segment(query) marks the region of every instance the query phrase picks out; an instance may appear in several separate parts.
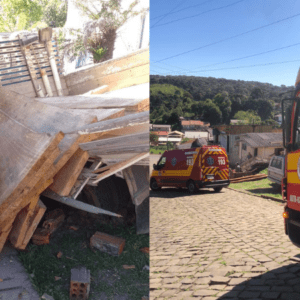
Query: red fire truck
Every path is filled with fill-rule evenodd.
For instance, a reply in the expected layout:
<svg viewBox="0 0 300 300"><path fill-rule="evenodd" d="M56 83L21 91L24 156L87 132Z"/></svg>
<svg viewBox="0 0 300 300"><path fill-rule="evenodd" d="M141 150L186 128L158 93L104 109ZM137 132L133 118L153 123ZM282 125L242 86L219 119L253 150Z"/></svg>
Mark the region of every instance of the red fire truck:
<svg viewBox="0 0 300 300"><path fill-rule="evenodd" d="M214 188L215 192L220 192L222 188L229 185L229 164L226 151L223 147L215 146L203 146L203 147L181 150L175 150L165 151L158 162L159 163L153 165L153 171L151 175L150 184L151 190L158 190L162 187L175 187L182 188L187 187L191 194L200 188L209 187Z"/></svg>
<svg viewBox="0 0 300 300"><path fill-rule="evenodd" d="M282 180L282 191L283 199L288 201L285 206L283 215L285 222L285 232L296 246L300 247L300 69L296 81L294 95L292 99L285 99L282 101L283 135L283 142L285 149L285 174Z"/></svg>

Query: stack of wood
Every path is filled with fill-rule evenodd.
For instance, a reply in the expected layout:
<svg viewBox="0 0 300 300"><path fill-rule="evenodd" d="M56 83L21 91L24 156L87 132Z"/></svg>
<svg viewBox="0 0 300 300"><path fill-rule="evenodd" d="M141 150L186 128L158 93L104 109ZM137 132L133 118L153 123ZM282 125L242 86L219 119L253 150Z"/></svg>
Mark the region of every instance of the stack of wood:
<svg viewBox="0 0 300 300"><path fill-rule="evenodd" d="M258 174L254 175L244 176L242 177L230 179L230 183L239 183L243 182L254 181L262 179L267 178L268 175L264 174Z"/></svg>
<svg viewBox="0 0 300 300"><path fill-rule="evenodd" d="M134 203L140 206L149 192L148 184L149 124L149 49L142 50L124 57L99 64L60 78L64 96L58 96L44 45L37 42L30 45L30 53L23 53L18 35L2 34L0 40L0 117L1 124L0 145L0 253L7 239L18 249L24 249L28 243L45 213L46 208L40 199L41 194L66 202L74 201L87 184L94 185L111 175L122 172L127 183ZM48 98L37 98L36 83L42 88L46 96L46 90L40 77L39 67L44 68L47 72L54 97ZM57 55L58 69L63 67ZM93 164L88 168L84 167L89 160ZM58 49L54 40L52 49ZM100 209L93 211L108 213Z"/></svg>
<svg viewBox="0 0 300 300"><path fill-rule="evenodd" d="M149 118L148 111L111 119L121 115L127 108L101 109L62 109L55 106L48 105L0 87L0 117L1 121L0 150L0 251L8 238L17 249L24 249L32 236L45 212L46 208L40 200L40 195L47 189L59 196L71 196L71 192L78 194L84 188L82 184L74 187L82 170L86 179L83 184L92 181L94 185L101 179L126 168L143 159L147 158L149 150L148 136ZM89 158L105 155L111 157L115 153L124 160L105 168L99 170L99 164L103 161L98 157L97 165L93 172L87 173L84 167ZM121 151L124 155L119 156Z"/></svg>

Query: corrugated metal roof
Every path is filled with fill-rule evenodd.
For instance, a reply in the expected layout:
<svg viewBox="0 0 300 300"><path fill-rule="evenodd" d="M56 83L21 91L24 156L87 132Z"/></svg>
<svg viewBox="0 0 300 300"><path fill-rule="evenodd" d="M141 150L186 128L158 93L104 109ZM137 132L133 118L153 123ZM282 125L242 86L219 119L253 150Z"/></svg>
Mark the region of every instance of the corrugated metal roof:
<svg viewBox="0 0 300 300"><path fill-rule="evenodd" d="M250 146L254 148L265 147L283 147L283 140L282 133L248 133L241 137L241 140L245 142Z"/></svg>

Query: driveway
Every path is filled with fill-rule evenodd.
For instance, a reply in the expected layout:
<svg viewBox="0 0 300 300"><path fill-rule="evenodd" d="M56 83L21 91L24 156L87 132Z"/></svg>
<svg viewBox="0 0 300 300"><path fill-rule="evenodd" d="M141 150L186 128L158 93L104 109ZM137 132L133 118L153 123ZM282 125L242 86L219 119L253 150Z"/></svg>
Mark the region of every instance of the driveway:
<svg viewBox="0 0 300 300"><path fill-rule="evenodd" d="M291 243L285 234L282 215L284 205L279 203L227 189L223 189L220 193L215 193L209 189L200 191L194 195L190 195L184 190L177 190L172 188L150 193L150 299L200 299L204 300L219 299L300 299L300 250Z"/></svg>

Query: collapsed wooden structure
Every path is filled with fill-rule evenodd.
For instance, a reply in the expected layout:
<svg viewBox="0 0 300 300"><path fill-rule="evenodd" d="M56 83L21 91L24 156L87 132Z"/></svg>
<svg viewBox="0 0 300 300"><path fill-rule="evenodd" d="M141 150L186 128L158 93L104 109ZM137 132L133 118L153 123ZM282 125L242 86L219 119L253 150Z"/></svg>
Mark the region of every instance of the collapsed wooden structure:
<svg viewBox="0 0 300 300"><path fill-rule="evenodd" d="M18 249L24 249L30 240L47 209L40 199L41 194L74 207L95 213L103 213L115 216L119 214L103 210L96 198L93 206L76 200L86 185L95 186L102 180L116 174L125 179L133 202L136 208L138 229L141 234L149 231L148 205L149 189L148 181L149 177L148 161L149 149L149 49L122 58L87 68L67 77L60 76L64 95L58 97L50 72L49 77L55 97L39 98L33 85L37 83L43 88L43 82L37 77L32 77L27 81L20 81L22 69L14 71L13 58L27 56L18 50L11 52L11 47L18 47L15 40L11 41L1 39L0 46L1 53L18 53L19 56L0 56L0 84L0 120L1 124L0 143L0 252L7 239ZM3 71L17 74L16 81L2 77ZM47 57L41 55L35 62L41 64L44 59L47 65ZM68 82L76 82L76 87L68 88ZM38 74L38 66L30 66ZM129 72L132 76L122 77ZM74 96L75 91L81 96ZM37 52L39 46L35 43ZM102 78L103 85L98 78ZM90 166L86 167L89 160Z"/></svg>

